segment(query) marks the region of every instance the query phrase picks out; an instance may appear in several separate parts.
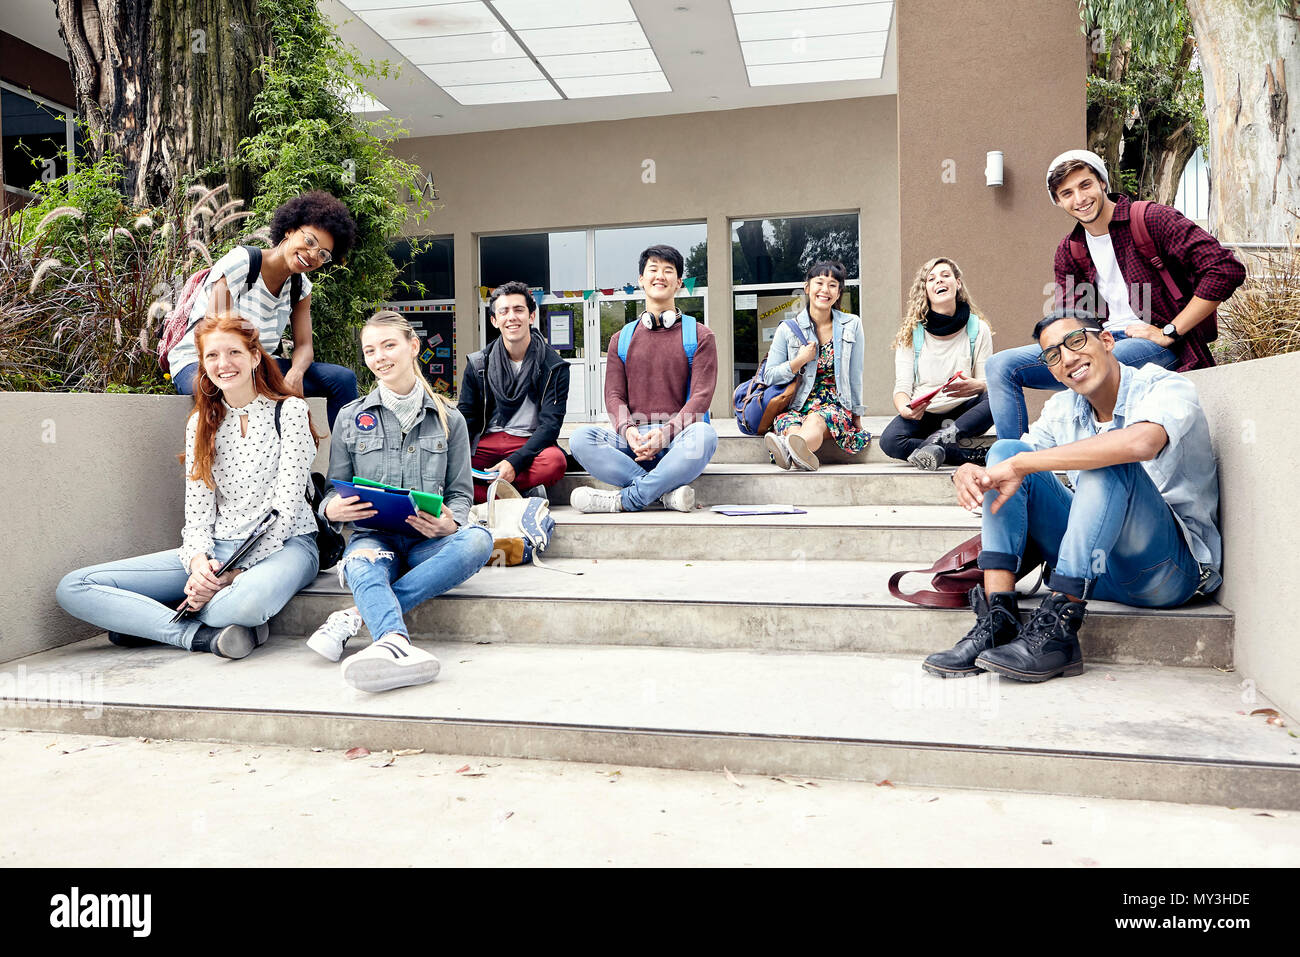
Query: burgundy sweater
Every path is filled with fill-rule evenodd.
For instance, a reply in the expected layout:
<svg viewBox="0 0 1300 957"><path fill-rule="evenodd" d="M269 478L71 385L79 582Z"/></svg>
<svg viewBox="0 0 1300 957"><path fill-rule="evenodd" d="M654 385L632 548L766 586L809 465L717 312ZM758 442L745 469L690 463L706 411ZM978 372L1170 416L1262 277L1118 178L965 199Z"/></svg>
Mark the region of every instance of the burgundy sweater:
<svg viewBox="0 0 1300 957"><path fill-rule="evenodd" d="M682 339L682 324L678 322L666 329L648 329L638 323L628 348L626 365L618 358L618 331L612 336L608 345L604 392L606 409L615 431L621 436L629 425L653 424L661 426L670 440L686 426L702 420L710 405L715 391L717 372L716 342L713 333L701 323L697 323L698 344L692 368L687 362Z"/></svg>

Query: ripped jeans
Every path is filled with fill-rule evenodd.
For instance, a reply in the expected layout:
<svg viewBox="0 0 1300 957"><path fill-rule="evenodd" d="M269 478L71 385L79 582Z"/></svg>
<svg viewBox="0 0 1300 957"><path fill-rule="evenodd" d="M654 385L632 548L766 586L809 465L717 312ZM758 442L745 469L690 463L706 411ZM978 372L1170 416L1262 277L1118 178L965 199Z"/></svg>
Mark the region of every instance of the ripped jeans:
<svg viewBox="0 0 1300 957"><path fill-rule="evenodd" d="M493 549L492 535L485 527L469 525L450 535L431 539L401 533L356 529L348 543L341 564L341 574L352 592L357 607L374 640L395 632L410 638L403 616L426 600L442 594L473 576L488 561ZM358 555L364 549L372 553Z"/></svg>

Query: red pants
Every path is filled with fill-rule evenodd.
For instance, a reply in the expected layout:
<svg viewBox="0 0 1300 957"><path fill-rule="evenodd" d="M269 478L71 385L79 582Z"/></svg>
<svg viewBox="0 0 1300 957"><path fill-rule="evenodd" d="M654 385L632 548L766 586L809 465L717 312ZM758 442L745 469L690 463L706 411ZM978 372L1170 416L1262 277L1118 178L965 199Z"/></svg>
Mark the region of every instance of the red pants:
<svg viewBox="0 0 1300 957"><path fill-rule="evenodd" d="M543 449L533 460L528 468L517 473L513 485L523 493L538 485L549 486L559 481L564 475L567 465L565 454L558 446L553 445ZM490 432L483 435L472 458L472 467L488 470L524 446L529 438L502 432ZM475 503L480 504L486 501L487 483L475 480L474 485Z"/></svg>

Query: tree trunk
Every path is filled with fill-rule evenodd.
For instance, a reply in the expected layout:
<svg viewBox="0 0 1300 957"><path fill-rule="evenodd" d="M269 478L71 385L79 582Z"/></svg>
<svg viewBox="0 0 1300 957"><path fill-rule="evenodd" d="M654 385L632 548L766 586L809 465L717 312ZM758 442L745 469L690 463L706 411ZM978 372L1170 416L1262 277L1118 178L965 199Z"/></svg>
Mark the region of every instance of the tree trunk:
<svg viewBox="0 0 1300 957"><path fill-rule="evenodd" d="M1107 164L1108 169L1115 169L1119 165L1125 129L1125 116L1117 112L1113 106L1102 104L1093 104L1088 109L1087 123L1088 137L1088 149L1100 156ZM1131 43L1116 36L1111 42L1105 75L1107 79L1118 82L1126 75L1131 57ZM1085 38L1089 51L1089 76L1098 75L1097 65L1100 58L1096 43L1091 33Z"/></svg>
<svg viewBox="0 0 1300 957"><path fill-rule="evenodd" d="M1284 243L1297 238L1297 220L1300 216L1300 126L1289 112L1288 81L1300 82L1300 24L1295 15L1279 15L1274 0L1187 0L1198 41L1209 129L1210 197L1209 218L1219 237L1225 241Z"/></svg>
<svg viewBox="0 0 1300 957"><path fill-rule="evenodd" d="M124 165L123 194L135 205L159 204L178 182L183 184L215 161L223 166L219 176L229 179L232 194L248 200L252 186L242 165L236 162L238 144L253 131L249 112L262 83L258 67L270 49L269 30L257 16L257 0L55 0L76 88L78 114L96 158L112 150Z"/></svg>

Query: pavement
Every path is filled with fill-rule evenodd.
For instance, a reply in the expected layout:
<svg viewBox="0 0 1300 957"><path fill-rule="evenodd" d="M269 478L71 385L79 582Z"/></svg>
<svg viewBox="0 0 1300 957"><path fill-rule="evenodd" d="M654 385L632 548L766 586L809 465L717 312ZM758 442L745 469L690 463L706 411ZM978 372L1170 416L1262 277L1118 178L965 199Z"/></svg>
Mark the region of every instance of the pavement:
<svg viewBox="0 0 1300 957"><path fill-rule="evenodd" d="M0 797L0 866L136 866L618 866L741 866L1294 867L1300 864L1300 813L1252 809L808 779L467 756L376 752L350 759L341 751L0 730L0 765L7 769Z"/></svg>

